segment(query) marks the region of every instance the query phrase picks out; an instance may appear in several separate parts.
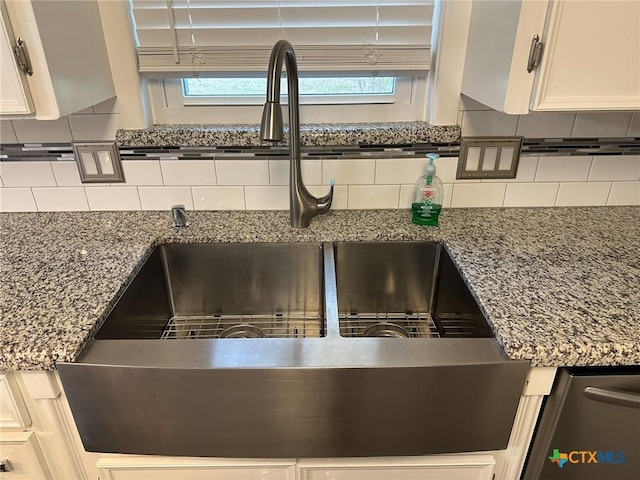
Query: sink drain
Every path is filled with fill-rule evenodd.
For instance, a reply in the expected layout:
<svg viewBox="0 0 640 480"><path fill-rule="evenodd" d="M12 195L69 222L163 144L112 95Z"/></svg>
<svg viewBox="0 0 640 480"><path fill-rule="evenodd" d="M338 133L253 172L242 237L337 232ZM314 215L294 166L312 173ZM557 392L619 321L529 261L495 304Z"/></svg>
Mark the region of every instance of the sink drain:
<svg viewBox="0 0 640 480"><path fill-rule="evenodd" d="M363 336L368 337L379 337L402 338L408 338L412 335L404 328L396 324L388 322L381 322L371 325L364 331Z"/></svg>
<svg viewBox="0 0 640 480"><path fill-rule="evenodd" d="M249 324L242 324L238 325L235 325L225 329L220 333L219 338L265 338L266 336L263 330L256 326Z"/></svg>

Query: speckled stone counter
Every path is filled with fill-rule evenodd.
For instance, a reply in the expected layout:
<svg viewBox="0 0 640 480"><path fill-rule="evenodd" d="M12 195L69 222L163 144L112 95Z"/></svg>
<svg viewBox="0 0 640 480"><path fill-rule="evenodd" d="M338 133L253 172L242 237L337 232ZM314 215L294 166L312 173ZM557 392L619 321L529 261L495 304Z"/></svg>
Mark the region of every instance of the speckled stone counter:
<svg viewBox="0 0 640 480"><path fill-rule="evenodd" d="M398 123L332 124L302 125L301 130L301 146L352 145L389 145L427 143L448 143L457 141L462 133L458 125L444 126L431 126L424 122L402 122ZM229 146L247 147L271 144L259 141L259 125L159 125L150 129L128 130L117 130L116 142L122 147L161 147L184 146L196 147Z"/></svg>
<svg viewBox="0 0 640 480"><path fill-rule="evenodd" d="M0 370L37 370L54 368L55 360L74 360L92 336L116 296L155 244L166 242L264 242L396 240L444 240L482 306L501 346L512 359L530 359L535 366L599 365L640 365L640 207L602 207L596 208L506 209L450 209L443 212L440 228L412 226L408 211L333 211L314 220L309 228L295 231L288 226L288 212L191 212L192 226L183 234L172 230L168 212L133 212L13 213L0 215Z"/></svg>

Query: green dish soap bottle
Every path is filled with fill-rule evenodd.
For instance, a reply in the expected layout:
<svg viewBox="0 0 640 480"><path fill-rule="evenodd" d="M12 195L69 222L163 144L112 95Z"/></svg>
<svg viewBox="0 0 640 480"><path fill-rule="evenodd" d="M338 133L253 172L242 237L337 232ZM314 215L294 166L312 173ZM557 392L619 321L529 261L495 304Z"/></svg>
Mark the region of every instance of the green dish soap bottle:
<svg viewBox="0 0 640 480"><path fill-rule="evenodd" d="M438 218L441 211L443 199L443 186L441 181L436 175L436 167L433 160L440 158L438 154L431 153L426 155L429 160L424 174L417 180L414 199L412 205L412 223L419 225L438 226Z"/></svg>

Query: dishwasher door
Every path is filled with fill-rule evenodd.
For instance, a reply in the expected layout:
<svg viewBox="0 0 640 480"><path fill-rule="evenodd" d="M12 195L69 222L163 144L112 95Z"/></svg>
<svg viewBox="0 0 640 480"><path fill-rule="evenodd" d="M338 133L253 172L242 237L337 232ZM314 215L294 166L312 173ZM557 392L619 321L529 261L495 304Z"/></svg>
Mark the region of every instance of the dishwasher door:
<svg viewBox="0 0 640 480"><path fill-rule="evenodd" d="M523 480L640 480L640 367L621 367L617 368L600 368L564 369L560 371L553 390L544 407L525 468Z"/></svg>

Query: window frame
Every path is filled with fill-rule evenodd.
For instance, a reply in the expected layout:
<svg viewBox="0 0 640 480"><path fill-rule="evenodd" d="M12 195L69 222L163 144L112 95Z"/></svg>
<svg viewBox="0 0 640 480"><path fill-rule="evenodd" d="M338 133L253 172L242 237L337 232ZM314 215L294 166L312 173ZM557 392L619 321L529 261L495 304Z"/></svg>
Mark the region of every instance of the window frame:
<svg viewBox="0 0 640 480"><path fill-rule="evenodd" d="M425 71L425 76L411 77L396 77L396 91L394 95L363 95L317 96L301 97L301 109L300 114L302 123L343 123L396 122L424 120L426 116L427 94L427 77ZM149 80L149 90L151 99L154 124L258 124L260 119L265 97L184 97L182 87L181 78L158 78ZM285 95L282 103L286 103Z"/></svg>
<svg viewBox="0 0 640 480"><path fill-rule="evenodd" d="M372 104L381 103L410 103L413 85L411 77L395 77L395 92L390 94L351 94L329 95L300 95L300 105L347 105L368 103ZM214 95L208 96L187 96L183 94L182 83L184 78L165 80L165 88L167 92L167 101L170 106L213 105L264 105L266 90L259 95L218 96ZM287 94L283 92L283 103L286 103Z"/></svg>

